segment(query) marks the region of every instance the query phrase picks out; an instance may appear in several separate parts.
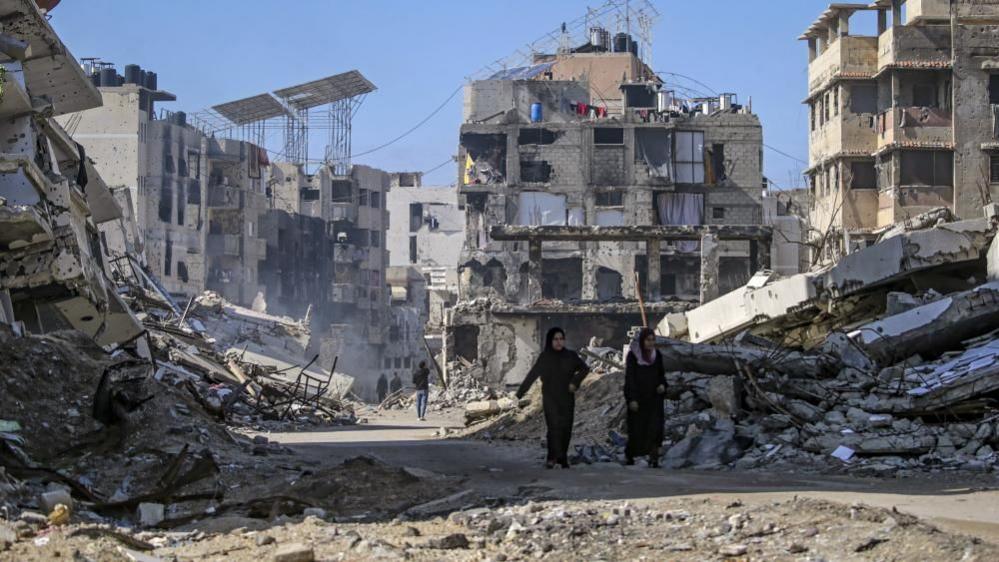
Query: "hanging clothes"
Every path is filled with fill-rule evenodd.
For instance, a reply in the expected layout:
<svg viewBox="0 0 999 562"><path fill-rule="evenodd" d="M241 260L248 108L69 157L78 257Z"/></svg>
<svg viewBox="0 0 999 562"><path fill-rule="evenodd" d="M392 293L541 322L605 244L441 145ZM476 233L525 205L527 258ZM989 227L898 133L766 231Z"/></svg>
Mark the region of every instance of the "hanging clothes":
<svg viewBox="0 0 999 562"><path fill-rule="evenodd" d="M682 193L663 193L658 196L657 207L660 223L664 225L703 225L704 194ZM685 253L691 253L697 251L700 242L694 241L681 241L676 244L678 250Z"/></svg>

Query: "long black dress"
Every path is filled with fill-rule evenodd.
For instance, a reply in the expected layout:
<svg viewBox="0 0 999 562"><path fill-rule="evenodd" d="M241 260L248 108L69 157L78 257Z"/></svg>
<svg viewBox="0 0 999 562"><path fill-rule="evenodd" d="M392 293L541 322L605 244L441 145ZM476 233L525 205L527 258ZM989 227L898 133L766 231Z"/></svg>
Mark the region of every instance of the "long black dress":
<svg viewBox="0 0 999 562"><path fill-rule="evenodd" d="M634 412L629 409L627 415L627 426L628 438L625 455L630 458L646 455L654 455L658 461L658 453L664 439L664 395L657 392L658 385L666 386L665 369L659 351L656 349L654 359L651 365L640 365L632 351L627 354L624 391L626 403L638 402L638 410Z"/></svg>
<svg viewBox="0 0 999 562"><path fill-rule="evenodd" d="M574 394L569 391L569 385L574 384L577 389L590 369L576 352L564 348L560 351L555 351L549 348L543 351L517 391L517 396L522 397L540 376L542 383L543 406L547 429L548 462L559 462L565 466L568 462L568 450L571 439L574 417Z"/></svg>

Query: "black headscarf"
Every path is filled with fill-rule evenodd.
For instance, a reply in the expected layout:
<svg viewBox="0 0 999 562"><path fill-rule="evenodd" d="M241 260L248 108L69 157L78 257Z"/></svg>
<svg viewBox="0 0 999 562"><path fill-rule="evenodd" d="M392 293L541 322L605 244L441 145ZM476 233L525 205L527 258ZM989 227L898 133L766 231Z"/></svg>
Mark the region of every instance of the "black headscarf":
<svg viewBox="0 0 999 562"><path fill-rule="evenodd" d="M562 334L564 339L565 333L561 328L557 327L553 327L549 329L546 335L544 351L553 351L552 343L554 336L558 333Z"/></svg>

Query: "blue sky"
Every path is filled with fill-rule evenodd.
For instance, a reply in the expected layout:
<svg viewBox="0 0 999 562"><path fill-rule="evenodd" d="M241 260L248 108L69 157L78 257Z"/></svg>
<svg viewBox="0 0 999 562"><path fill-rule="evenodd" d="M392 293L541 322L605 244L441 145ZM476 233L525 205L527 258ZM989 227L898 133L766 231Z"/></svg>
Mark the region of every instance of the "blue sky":
<svg viewBox="0 0 999 562"><path fill-rule="evenodd" d="M396 137L427 117L468 77L490 62L502 58L586 11L586 4L567 0L518 0L461 2L437 0L419 3L402 1L262 0L65 0L51 12L51 23L77 58L95 56L122 66L131 62L158 73L159 87L175 93L179 100L162 106L192 113L205 107L357 68L378 87L365 101L353 123L353 146L355 155ZM662 16L655 28L654 69L692 78L718 92L737 92L743 104L752 96L753 109L763 120L765 143L804 161L807 157L806 109L800 102L806 96L807 50L797 37L829 3L823 0L714 0L707 2L654 0ZM399 142L354 160L391 171L432 169L456 152L462 97L459 92L437 115ZM765 150L765 174L783 188L798 182L803 164L770 150ZM426 184L448 184L456 180L455 166L445 165L426 177ZM673 75L664 76L684 87L705 90L704 86ZM870 28L857 24L853 32Z"/></svg>

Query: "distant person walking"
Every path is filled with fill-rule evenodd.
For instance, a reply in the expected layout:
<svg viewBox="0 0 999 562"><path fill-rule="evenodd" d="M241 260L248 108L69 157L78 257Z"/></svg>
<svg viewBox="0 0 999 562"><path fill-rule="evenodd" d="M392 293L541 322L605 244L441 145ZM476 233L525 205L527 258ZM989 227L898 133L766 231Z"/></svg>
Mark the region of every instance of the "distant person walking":
<svg viewBox="0 0 999 562"><path fill-rule="evenodd" d="M546 468L554 468L555 464L559 464L564 468L569 468L568 451L573 426L575 393L582 381L589 371L588 367L576 352L565 348L565 335L562 329L556 327L548 330L544 349L516 392L518 398L522 398L540 376L542 383L543 406L547 430L547 452Z"/></svg>
<svg viewBox="0 0 999 562"><path fill-rule="evenodd" d="M390 393L394 393L398 392L402 390L403 384L398 374L399 373L394 373L393 377L391 380L389 389Z"/></svg>
<svg viewBox="0 0 999 562"><path fill-rule="evenodd" d="M427 405L429 386L430 370L428 369L426 361L420 361L418 366L414 371L412 377L412 382L416 390L416 408L419 421L423 421L425 418Z"/></svg>
<svg viewBox="0 0 999 562"><path fill-rule="evenodd" d="M381 404L385 399L387 395L388 391L388 381L385 373L382 373L379 378L376 385L376 391L378 398L378 403Z"/></svg>
<svg viewBox="0 0 999 562"><path fill-rule="evenodd" d="M655 333L651 330L645 327L636 336L630 345L626 360L624 395L628 406L627 419L627 427L628 439L625 451L627 465L633 465L636 456L647 456L650 468L658 468L662 445L664 438L664 399L666 390L665 369L659 352L655 347Z"/></svg>

